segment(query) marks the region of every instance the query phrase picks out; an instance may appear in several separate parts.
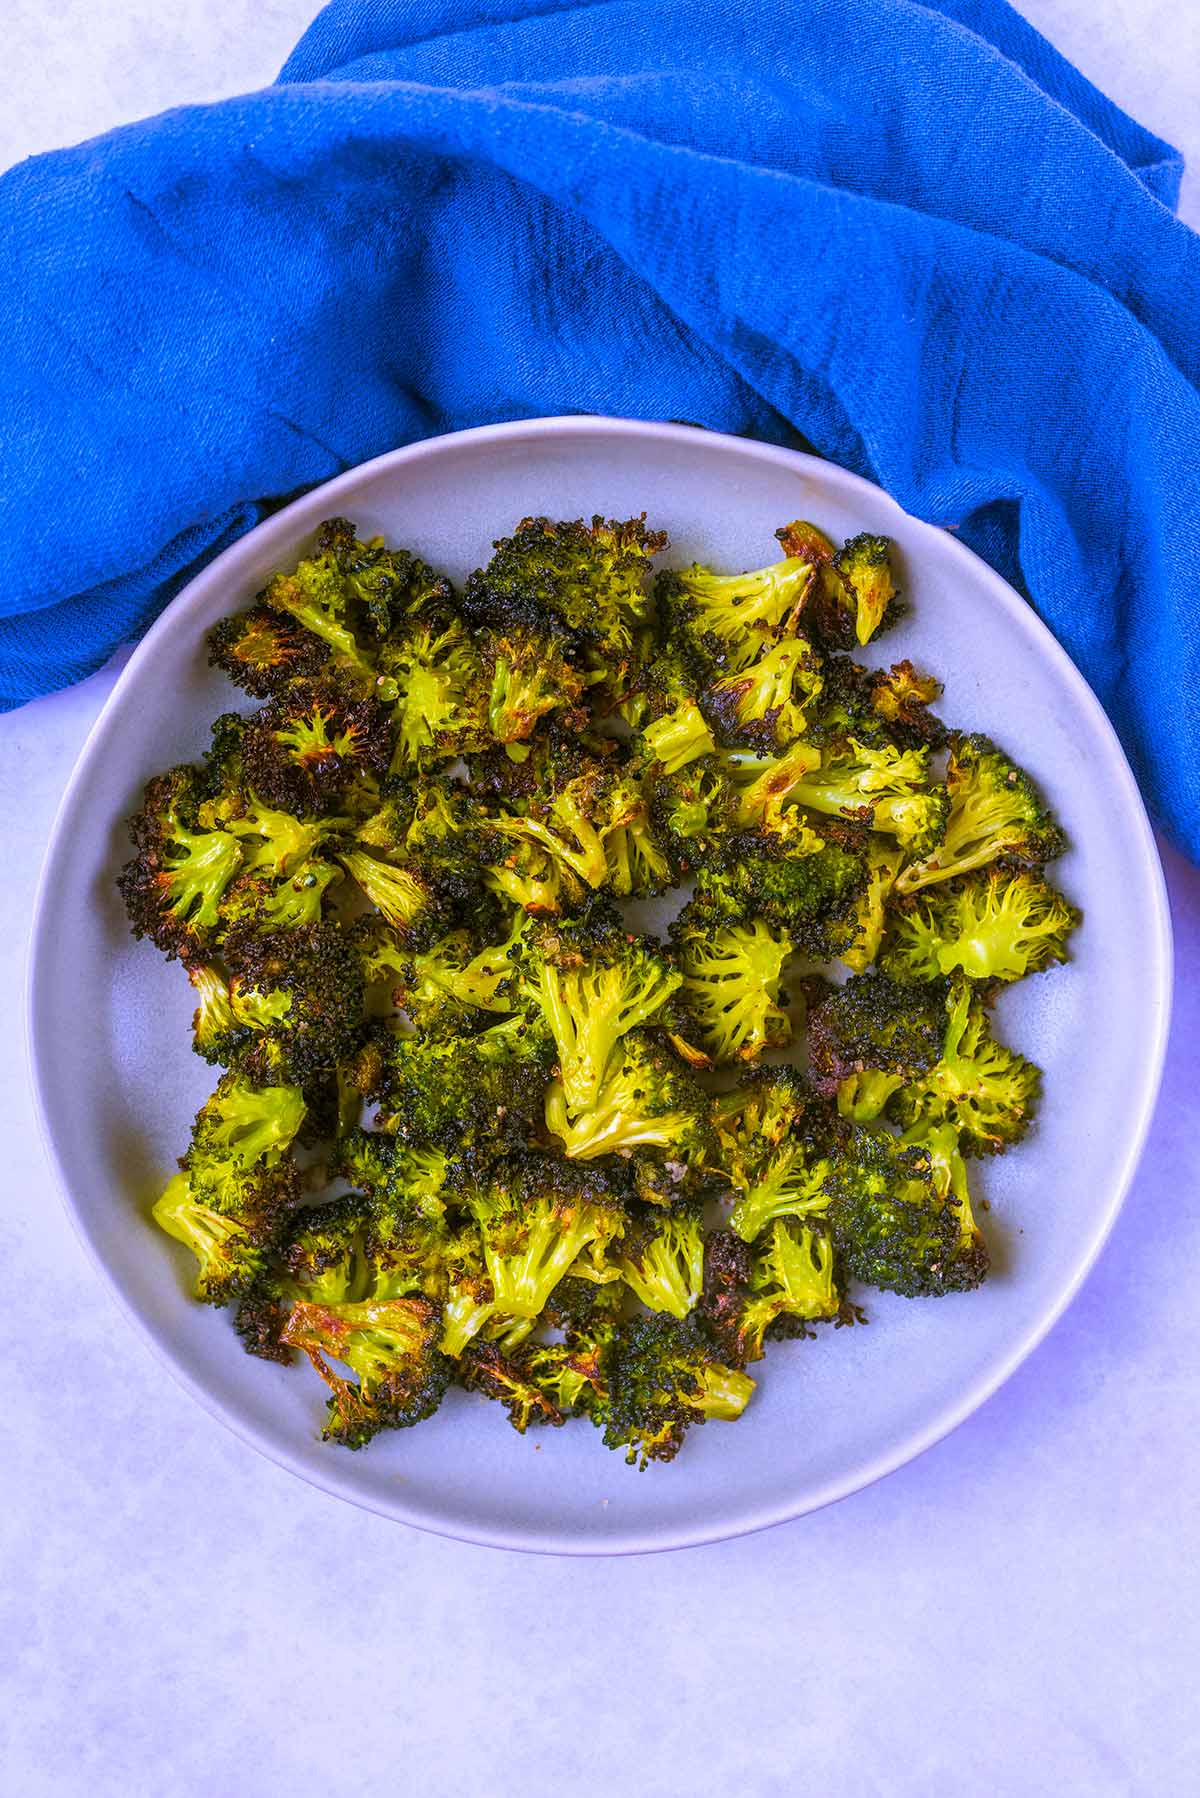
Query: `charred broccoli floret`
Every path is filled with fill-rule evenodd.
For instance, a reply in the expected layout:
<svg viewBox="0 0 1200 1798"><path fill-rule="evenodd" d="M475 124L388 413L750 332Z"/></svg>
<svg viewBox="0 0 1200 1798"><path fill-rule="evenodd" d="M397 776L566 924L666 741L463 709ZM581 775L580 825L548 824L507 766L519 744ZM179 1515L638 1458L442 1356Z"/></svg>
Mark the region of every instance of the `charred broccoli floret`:
<svg viewBox="0 0 1200 1798"><path fill-rule="evenodd" d="M220 933L222 896L245 860L241 842L223 828L204 825L199 816L207 791L198 769L181 766L148 782L140 811L129 820L129 829L137 854L123 871L118 882L135 936L148 936L165 955L199 960Z"/></svg>
<svg viewBox="0 0 1200 1798"><path fill-rule="evenodd" d="M756 1060L765 1050L784 1047L791 1039L791 1022L779 1003L783 971L791 953L790 938L772 930L759 918L748 924L715 927L689 905L670 928L682 973L682 994L698 1025L703 1046L717 1065Z"/></svg>
<svg viewBox="0 0 1200 1798"><path fill-rule="evenodd" d="M518 1016L474 1034L431 1037L390 1036L385 1043L381 1069L366 1096L379 1104L379 1125L408 1145L442 1147L449 1152L475 1143L490 1144L528 1140L540 1128L543 1089L553 1057L552 1039L535 1025Z"/></svg>
<svg viewBox="0 0 1200 1798"><path fill-rule="evenodd" d="M605 1178L548 1156L531 1152L496 1164L485 1182L467 1193L466 1205L478 1224L483 1255L496 1310L510 1317L535 1318L542 1312L553 1289L592 1244L615 1242L624 1228L624 1212Z"/></svg>
<svg viewBox="0 0 1200 1798"><path fill-rule="evenodd" d="M579 704L585 688L585 675L572 659L572 640L561 631L532 628L517 621L507 627L485 631L480 638L488 729L495 742L508 745L521 743L530 737L540 720L556 713L559 728L578 729L586 723L587 713Z"/></svg>
<svg viewBox="0 0 1200 1798"><path fill-rule="evenodd" d="M631 1319L618 1328L610 1351L608 1400L604 1410L604 1441L608 1447L623 1450L627 1463L645 1468L650 1461L669 1461L677 1455L689 1426L711 1420L733 1421L740 1417L754 1390L754 1379L722 1362L716 1344L702 1319L694 1315L681 1321L665 1314Z"/></svg>
<svg viewBox="0 0 1200 1798"><path fill-rule="evenodd" d="M697 1205L682 1203L665 1210L652 1207L641 1209L631 1216L621 1240L617 1262L623 1282L650 1311L669 1313L680 1320L696 1307L702 1293L704 1266L704 1235L701 1212Z"/></svg>
<svg viewBox="0 0 1200 1798"><path fill-rule="evenodd" d="M234 683L257 698L267 698L283 692L291 682L316 675L329 658L329 646L294 620L259 605L221 620L209 634L210 663L220 668Z"/></svg>
<svg viewBox="0 0 1200 1798"><path fill-rule="evenodd" d="M251 789L270 806L297 814L343 811L349 789L359 782L365 798L386 772L393 752L388 712L374 700L344 688L338 681L294 682L247 723L240 744L243 770Z"/></svg>
<svg viewBox="0 0 1200 1798"><path fill-rule="evenodd" d="M918 983L960 971L971 979L1013 981L1067 959L1067 939L1079 922L1079 912L1055 889L1029 870L994 867L949 885L926 888L895 910L880 964L895 980Z"/></svg>
<svg viewBox="0 0 1200 1798"><path fill-rule="evenodd" d="M723 1341L737 1365L763 1358L766 1337L807 1336L811 1323L838 1319L843 1304L836 1276L836 1256L830 1236L805 1224L792 1224L780 1218L752 1251L746 1286L739 1300L723 1317Z"/></svg>
<svg viewBox="0 0 1200 1798"><path fill-rule="evenodd" d="M945 982L938 981L919 988L900 986L882 974L873 972L849 979L844 986L831 990L813 1009L808 1020L810 1069L815 1086L826 1097L837 1098L843 1113L862 1123L874 1119L901 1086L924 1075L939 1059L945 1028Z"/></svg>
<svg viewBox="0 0 1200 1798"><path fill-rule="evenodd" d="M581 520L555 523L545 518L523 519L511 537L498 540L490 563L468 580L464 601L467 617L490 626L555 618L612 662L628 662L639 630L650 618L651 604L647 584L651 556L667 547L665 534L646 530L644 516L621 523L596 515L588 526Z"/></svg>
<svg viewBox="0 0 1200 1798"><path fill-rule="evenodd" d="M954 738L946 778L949 806L944 837L938 845L902 871L896 883L898 893L908 894L1003 859L1034 867L1060 855L1066 841L1028 775L1005 757L987 737L973 735Z"/></svg>
<svg viewBox="0 0 1200 1798"><path fill-rule="evenodd" d="M676 1055L647 1031L633 1031L621 1038L609 1058L594 1096L577 1105L569 1101L564 1079L555 1079L546 1090L545 1123L569 1159L592 1160L608 1154L655 1150L670 1162L699 1166L705 1159L709 1139L708 1098Z"/></svg>
<svg viewBox="0 0 1200 1798"><path fill-rule="evenodd" d="M291 1309L280 1336L285 1345L304 1352L330 1389L325 1437L353 1449L364 1447L381 1429L407 1428L428 1418L438 1407L450 1380L450 1366L439 1352L440 1308L427 1298L414 1295L397 1298L372 1298L357 1302L319 1303L299 1298ZM345 1365L358 1377L350 1382L330 1367L328 1357Z"/></svg>
<svg viewBox="0 0 1200 1798"><path fill-rule="evenodd" d="M698 564L659 575L657 597L670 641L679 647L696 672L706 680L718 674L735 672L749 667L765 649L792 633L803 608L814 569L804 557L790 556L784 560L743 574L720 575Z"/></svg>
<svg viewBox="0 0 1200 1798"><path fill-rule="evenodd" d="M874 1128L852 1128L835 1160L831 1176L832 1195L827 1220L840 1261L847 1274L865 1283L910 1297L935 1296L976 1287L987 1273L987 1258L980 1242L963 1243L957 1206L945 1202L934 1179L928 1149L902 1143L887 1131Z"/></svg>
<svg viewBox="0 0 1200 1798"><path fill-rule="evenodd" d="M897 1092L892 1109L903 1124L949 1122L956 1127L964 1144L975 1154L997 1153L1023 1136L1031 1123L1041 1093L1041 1071L1024 1057L1000 1044L991 1034L981 1000L968 981L955 980L947 996L945 1030L940 1055L919 1080L908 1082Z"/></svg>
<svg viewBox="0 0 1200 1798"><path fill-rule="evenodd" d="M682 977L650 939L632 938L617 922L604 920L597 926L542 930L527 941L523 956L526 991L554 1040L558 1054L559 1078L567 1111L574 1115L594 1105L616 1044L627 1032L650 1023L680 985Z"/></svg>
<svg viewBox="0 0 1200 1798"><path fill-rule="evenodd" d="M798 635L782 638L763 650L754 661L719 677L708 687L703 700L704 712L722 744L744 743L766 749L787 747L805 732L810 711L823 687L822 664L807 638Z"/></svg>

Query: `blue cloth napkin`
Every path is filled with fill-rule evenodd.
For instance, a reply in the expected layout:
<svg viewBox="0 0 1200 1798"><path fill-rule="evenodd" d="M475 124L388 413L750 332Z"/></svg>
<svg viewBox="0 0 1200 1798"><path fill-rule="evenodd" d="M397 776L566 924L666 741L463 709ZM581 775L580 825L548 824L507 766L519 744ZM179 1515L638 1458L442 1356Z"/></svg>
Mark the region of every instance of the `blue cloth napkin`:
<svg viewBox="0 0 1200 1798"><path fill-rule="evenodd" d="M1181 159L1107 101L999 0L337 0L315 21L272 88L212 106L189 107L18 166L0 181L0 698L9 707L85 674L148 621L189 576L279 499L401 442L481 422L577 410L677 419L814 448L885 486L911 512L959 532L1028 594L1107 705L1158 817L1200 859L1200 691L1196 594L1200 576L1200 241L1173 217Z"/></svg>

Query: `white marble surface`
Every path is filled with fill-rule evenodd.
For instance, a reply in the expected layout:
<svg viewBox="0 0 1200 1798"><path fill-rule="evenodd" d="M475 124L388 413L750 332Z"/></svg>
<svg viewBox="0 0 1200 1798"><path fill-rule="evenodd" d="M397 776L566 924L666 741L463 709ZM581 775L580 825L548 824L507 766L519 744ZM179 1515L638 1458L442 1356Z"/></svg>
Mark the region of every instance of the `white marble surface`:
<svg viewBox="0 0 1200 1798"><path fill-rule="evenodd" d="M404 1531L312 1492L241 1447L179 1392L126 1326L72 1239L36 1140L19 1033L25 937L40 853L68 770L112 679L112 672L0 720L0 937L1 1139L7 1144L2 1338L10 1377L0 1476L0 1794L14 1798L277 1798L306 1788L361 1798L406 1791L659 1797L724 1790L761 1798L836 1787L852 1794L1190 1798L1200 1787L1198 1504L1200 1321L1191 1271L1200 1252L1194 1063L1200 1048L1200 875L1168 856L1182 977L1167 1082L1144 1168L1103 1260L1066 1320L1000 1395L947 1442L879 1487L794 1526L723 1547L617 1563L551 1562L467 1548ZM303 0L62 0L7 0L0 164L179 101L213 98L269 79L312 10ZM1023 10L1097 81L1150 126L1200 157L1199 16L1176 0L1027 0ZM1200 216L1194 180L1185 207Z"/></svg>

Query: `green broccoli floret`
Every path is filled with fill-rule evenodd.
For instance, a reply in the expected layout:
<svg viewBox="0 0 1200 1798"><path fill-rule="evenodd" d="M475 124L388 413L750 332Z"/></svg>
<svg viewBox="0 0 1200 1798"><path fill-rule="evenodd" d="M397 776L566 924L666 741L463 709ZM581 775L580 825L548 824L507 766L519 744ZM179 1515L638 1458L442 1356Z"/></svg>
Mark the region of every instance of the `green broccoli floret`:
<svg viewBox="0 0 1200 1798"><path fill-rule="evenodd" d="M678 880L722 855L734 818L738 796L716 755L692 761L675 774L652 772L649 783L651 822Z"/></svg>
<svg viewBox="0 0 1200 1798"><path fill-rule="evenodd" d="M777 852L814 853L822 846L822 838L811 828L803 813L794 803L804 782L820 765L822 751L804 742L798 742L778 756L766 757L747 751L726 752L721 759L722 772L734 790L734 800L728 822L735 829L759 833Z"/></svg>
<svg viewBox="0 0 1200 1798"><path fill-rule="evenodd" d="M892 1110L903 1125L947 1121L955 1125L965 1146L977 1154L997 1153L1024 1136L1035 1112L1041 1089L1041 1070L1019 1054L1004 1047L991 1036L983 1004L968 980L957 978L947 994L945 1032L939 1058L920 1079L905 1084L895 1097Z"/></svg>
<svg viewBox="0 0 1200 1798"><path fill-rule="evenodd" d="M573 642L563 631L531 627L516 620L506 627L483 631L478 641L482 657L488 730L495 741L507 745L522 743L531 736L539 721L553 713L559 729L581 729L588 717L581 703L587 677L572 659Z"/></svg>
<svg viewBox="0 0 1200 1798"><path fill-rule="evenodd" d="M651 556L667 547L665 534L646 530L644 516L621 523L595 516L589 526L581 520L555 523L545 518L523 519L511 537L497 540L492 561L469 579L463 604L468 618L491 626L556 619L600 653L608 667L629 665L639 634L652 615L647 582Z"/></svg>
<svg viewBox="0 0 1200 1798"><path fill-rule="evenodd" d="M542 930L525 941L523 956L525 988L557 1046L560 1083L567 1111L574 1115L593 1107L618 1040L629 1031L650 1023L680 986L681 978L652 939L631 937L616 921L600 920L595 924Z"/></svg>
<svg viewBox="0 0 1200 1798"><path fill-rule="evenodd" d="M754 1249L743 1299L735 1314L725 1318L724 1340L738 1365L763 1358L766 1337L808 1336L811 1322L836 1320L842 1312L842 1301L836 1277L834 1248L829 1236L806 1225L791 1224L781 1219L774 1222L768 1235Z"/></svg>
<svg viewBox="0 0 1200 1798"><path fill-rule="evenodd" d="M610 1351L608 1397L603 1413L605 1445L624 1451L626 1463L645 1468L650 1461L670 1461L677 1455L689 1426L713 1419L732 1422L741 1416L756 1384L745 1373L724 1364L706 1324L695 1314L681 1321L664 1314L633 1318L617 1328Z"/></svg>
<svg viewBox="0 0 1200 1798"><path fill-rule="evenodd" d="M790 938L771 930L760 918L743 925L716 926L688 905L670 928L682 975L682 995L698 1026L703 1047L717 1065L756 1060L765 1050L785 1047L791 1038L791 1022L779 1002L783 970L792 952Z"/></svg>
<svg viewBox="0 0 1200 1798"><path fill-rule="evenodd" d="M946 778L950 804L944 837L938 847L902 871L895 886L899 893L908 894L1003 859L1034 868L1060 855L1067 844L1029 776L1006 758L987 737L976 735L954 738Z"/></svg>
<svg viewBox="0 0 1200 1798"><path fill-rule="evenodd" d="M256 1088L238 1074L225 1074L196 1116L190 1146L181 1164L187 1170L194 1196L233 1214L243 1201L244 1176L254 1169L265 1171L281 1164L303 1125L307 1108L302 1091L290 1083Z"/></svg>
<svg viewBox="0 0 1200 1798"><path fill-rule="evenodd" d="M743 1075L736 1086L713 1099L713 1120L720 1156L720 1166L728 1173L732 1157L751 1160L775 1147L808 1123L818 1104L801 1071L792 1064L754 1068Z"/></svg>
<svg viewBox="0 0 1200 1798"><path fill-rule="evenodd" d="M337 681L328 679L319 682L295 681L246 723L240 739L241 766L247 785L267 805L297 814L345 811L349 789L368 804L377 782L387 773L392 751L391 729L386 708Z"/></svg>
<svg viewBox="0 0 1200 1798"><path fill-rule="evenodd" d="M880 964L895 980L918 983L960 971L972 979L1013 981L1067 959L1067 938L1078 925L1080 914L1058 891L1029 870L994 867L953 884L927 889L899 907L893 917Z"/></svg>
<svg viewBox="0 0 1200 1798"><path fill-rule="evenodd" d="M228 991L233 1015L249 1027L231 1059L255 1082L303 1085L332 1070L359 1045L363 1021L364 987L361 963L353 947L334 923L320 923L279 931L240 931L227 937L223 952L231 973Z"/></svg>
<svg viewBox="0 0 1200 1798"><path fill-rule="evenodd" d="M400 631L389 636L379 650L380 696L392 702L393 753L389 772L398 775L437 764L482 746L487 741L486 692L482 662L465 627L456 617L428 615L409 620Z"/></svg>
<svg viewBox="0 0 1200 1798"><path fill-rule="evenodd" d="M651 1207L640 1209L630 1217L620 1243L617 1263L623 1280L638 1300L654 1312L666 1312L682 1320L697 1304L702 1293L704 1265L704 1230L699 1206L682 1203L666 1209Z"/></svg>
<svg viewBox="0 0 1200 1798"><path fill-rule="evenodd" d="M412 1146L445 1148L450 1153L473 1145L528 1140L540 1127L544 1084L553 1059L553 1044L548 1035L522 1017L516 1016L477 1034L451 1037L387 1037L381 1066L366 1096L379 1104L379 1126Z"/></svg>
<svg viewBox="0 0 1200 1798"><path fill-rule="evenodd" d="M569 1100L564 1080L555 1079L545 1093L545 1122L569 1159L592 1160L604 1155L641 1150L659 1150L668 1162L700 1166L707 1153L709 1139L708 1098L676 1056L647 1031L631 1031L616 1044L594 1096L577 1105Z"/></svg>
<svg viewBox="0 0 1200 1798"><path fill-rule="evenodd" d="M418 1029L425 1032L443 1025L456 1031L480 1013L509 1014L517 1008L522 996L518 951L529 922L524 913L516 913L503 940L481 947L479 938L465 928L453 931L424 951L406 956L399 944L389 965L397 976L396 999ZM386 951L377 949L373 964L382 963Z"/></svg>
<svg viewBox="0 0 1200 1798"><path fill-rule="evenodd" d="M327 645L334 661L367 692L373 689L377 674L371 660L357 639L353 621L354 597L339 568L335 556L327 550L318 550L318 554L300 561L293 572L274 574L259 599L271 612L284 614Z"/></svg>
<svg viewBox="0 0 1200 1798"><path fill-rule="evenodd" d="M854 942L858 928L855 901L864 879L864 856L831 839L808 853L764 853L761 841L751 832L730 837L725 860L698 868L694 901L695 915L737 923L755 917L789 936L796 951L816 961L828 960Z"/></svg>
<svg viewBox="0 0 1200 1798"><path fill-rule="evenodd" d="M342 518L332 518L319 527L318 546L335 563L357 620L370 637L384 638L405 619L429 611L443 612L455 602L451 584L408 550L386 548L382 536L360 541L353 524Z"/></svg>
<svg viewBox="0 0 1200 1798"><path fill-rule="evenodd" d="M929 1154L932 1185L941 1202L953 1207L958 1221L960 1251L983 1268L987 1267L987 1250L973 1214L966 1162L962 1153L957 1128L950 1122L935 1123L922 1121L903 1133L901 1140L905 1145L920 1148Z"/></svg>
<svg viewBox="0 0 1200 1798"><path fill-rule="evenodd" d="M704 712L723 744L745 743L765 749L786 748L805 732L808 716L824 685L820 659L805 636L790 636L771 644L752 662L714 680L703 696Z"/></svg>
<svg viewBox="0 0 1200 1798"><path fill-rule="evenodd" d="M387 863L359 849L340 853L339 860L365 896L395 929L408 933L434 929L441 916L439 898L432 881L418 869Z"/></svg>
<svg viewBox="0 0 1200 1798"><path fill-rule="evenodd" d="M465 1193L465 1204L479 1226L482 1250L496 1311L508 1317L536 1318L545 1306L551 1292L593 1242L610 1243L620 1236L624 1226L624 1212L604 1178L546 1155L530 1152L497 1164L483 1183Z"/></svg>
<svg viewBox="0 0 1200 1798"><path fill-rule="evenodd" d="M831 1172L832 1201L826 1218L840 1263L850 1277L909 1297L938 1295L977 1287L987 1272L986 1255L978 1244L963 1245L957 1207L942 1200L933 1178L929 1153L924 1147L904 1145L887 1130L852 1127Z"/></svg>
<svg viewBox="0 0 1200 1798"><path fill-rule="evenodd" d="M673 654L661 654L651 663L646 676L646 709L650 717L642 722L642 740L650 756L666 775L674 774L716 749L716 743L698 703L695 683L680 657Z"/></svg>
<svg viewBox="0 0 1200 1798"><path fill-rule="evenodd" d="M199 1196L186 1169L175 1175L153 1207L153 1220L168 1234L187 1246L198 1262L193 1292L197 1300L223 1306L248 1293L265 1272L270 1249L286 1211L299 1199L299 1182L290 1164L240 1178L236 1198L231 1201L228 1192L220 1207L207 1196Z"/></svg>
<svg viewBox="0 0 1200 1798"><path fill-rule="evenodd" d="M820 766L788 788L788 800L819 812L857 822L895 837L899 845L914 854L925 854L943 839L949 802L945 787L929 783L928 752L921 748L904 750L885 744L873 747L850 737L844 745L824 753Z"/></svg>
<svg viewBox="0 0 1200 1798"><path fill-rule="evenodd" d="M863 973L876 959L887 925L887 905L903 860L903 851L891 840L873 836L867 846L863 862L865 882L851 898L849 909L854 925L854 938L836 950L837 958L855 973Z"/></svg>
<svg viewBox="0 0 1200 1798"><path fill-rule="evenodd" d="M329 659L329 646L294 620L260 605L222 619L209 633L210 663L218 667L237 685L259 699L283 693L291 682L314 677Z"/></svg>
<svg viewBox="0 0 1200 1798"><path fill-rule="evenodd" d="M667 636L706 682L716 674L744 670L771 644L792 634L804 605L813 573L812 564L799 556L742 574L720 575L698 564L659 575L656 592Z"/></svg>
<svg viewBox="0 0 1200 1798"><path fill-rule="evenodd" d="M945 982L937 981L919 988L900 986L878 971L854 977L828 993L811 1011L808 1022L810 1072L815 1086L824 1097L837 1098L842 1113L861 1123L875 1119L899 1087L924 1075L938 1060L945 1029Z"/></svg>
<svg viewBox="0 0 1200 1798"><path fill-rule="evenodd" d="M520 1353L505 1354L496 1343L475 1341L464 1349L459 1360L459 1377L464 1387L502 1403L513 1427L522 1436L531 1424L562 1426L566 1415L546 1390L536 1363L531 1367Z"/></svg>
<svg viewBox="0 0 1200 1798"><path fill-rule="evenodd" d="M382 1429L410 1427L434 1414L450 1381L450 1366L437 1348L440 1331L440 1307L421 1295L395 1298L373 1298L357 1302L319 1303L299 1298L292 1307L281 1334L286 1346L304 1351L331 1391L324 1437L356 1450L364 1446ZM354 1383L343 1378L330 1367L326 1356L344 1364L358 1377Z"/></svg>
<svg viewBox="0 0 1200 1798"><path fill-rule="evenodd" d="M219 935L222 896L244 861L243 845L225 829L204 825L199 815L207 791L199 770L183 765L153 779L146 786L141 810L129 820L129 832L137 853L117 880L135 937L148 936L167 957L200 960Z"/></svg>
<svg viewBox="0 0 1200 1798"><path fill-rule="evenodd" d="M434 1147L420 1148L406 1145L387 1132L354 1128L339 1141L334 1171L371 1199L381 1219L396 1227L415 1216L437 1219L445 1214L448 1190L454 1177L454 1164L448 1151Z"/></svg>
<svg viewBox="0 0 1200 1798"><path fill-rule="evenodd" d="M247 995L244 1003L240 994L232 994L224 976L214 966L193 962L186 967L189 980L196 991L198 1002L193 1018L193 1045L197 1053L213 1064L231 1066L237 1061L255 1031L262 1028L290 1006L290 995L280 994L263 1003L256 994Z"/></svg>

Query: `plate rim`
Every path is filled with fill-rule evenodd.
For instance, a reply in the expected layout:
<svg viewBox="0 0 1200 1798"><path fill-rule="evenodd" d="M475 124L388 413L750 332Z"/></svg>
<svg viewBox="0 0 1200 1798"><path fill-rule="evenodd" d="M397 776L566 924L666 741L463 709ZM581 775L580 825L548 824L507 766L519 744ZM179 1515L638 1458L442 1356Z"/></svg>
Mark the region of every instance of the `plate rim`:
<svg viewBox="0 0 1200 1798"><path fill-rule="evenodd" d="M27 1055L38 1127L63 1208L101 1283L171 1377L213 1418L268 1460L317 1489L380 1516L452 1540L527 1553L595 1557L665 1552L739 1538L811 1514L876 1483L936 1445L985 1404L1034 1352L1076 1297L1112 1231L1143 1154L1161 1084L1172 1010L1174 959L1170 912L1163 869L1144 802L1114 727L1082 674L1034 609L992 568L950 532L908 513L885 489L831 461L792 448L690 425L582 413L495 423L421 439L357 464L295 498L228 545L174 596L135 646L91 726L74 763L49 833L32 910L26 971L24 1014ZM1124 786L1136 827L1149 884L1154 929L1148 934L1153 989L1149 997L1151 1049L1106 1208L1095 1222L1066 1282L1003 1355L953 1401L871 1460L799 1499L785 1495L740 1516L673 1530L665 1540L654 1527L634 1526L597 1540L558 1530L452 1527L425 1503L378 1502L354 1487L332 1459L328 1472L305 1464L216 1397L178 1358L168 1331L141 1314L111 1271L75 1200L50 1119L48 1084L51 1021L39 1011L39 971L48 953L56 875L96 750L109 733L112 716L157 644L253 544L296 538L329 513L332 502L365 478L471 442L494 443L565 435L686 444L699 436L753 460L773 464L886 502L991 590L1002 612L1031 628L1041 650L1109 745L1112 775Z"/></svg>

